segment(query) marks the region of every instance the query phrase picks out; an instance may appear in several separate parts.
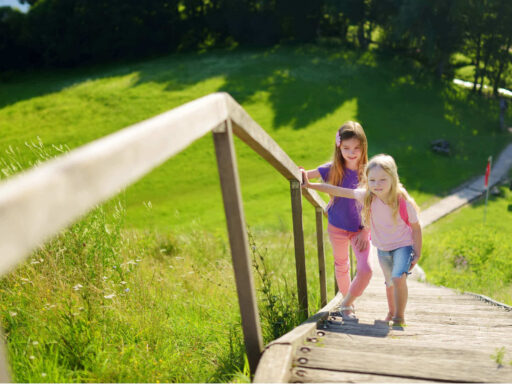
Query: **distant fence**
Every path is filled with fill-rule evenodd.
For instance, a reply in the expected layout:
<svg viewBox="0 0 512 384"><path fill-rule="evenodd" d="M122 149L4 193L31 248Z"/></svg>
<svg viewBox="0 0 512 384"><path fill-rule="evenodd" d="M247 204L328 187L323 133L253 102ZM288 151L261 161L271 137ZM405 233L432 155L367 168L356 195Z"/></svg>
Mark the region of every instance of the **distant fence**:
<svg viewBox="0 0 512 384"><path fill-rule="evenodd" d="M321 301L323 306L327 303L326 282L322 219L325 203L313 190L300 190L301 173L299 168L277 144L245 111L231 96L225 93L214 93L95 141L11 178L0 185L0 273L4 274L20 262L38 246L100 203L115 195L153 169L209 132L213 135L225 211L246 349L251 370L255 371L263 349L263 345L250 259L247 235L232 134L236 135L269 163L290 182L298 299L301 312L307 317L308 306L305 255L302 219L302 193L315 208ZM9 377L7 364L5 358L0 363L0 380L7 381Z"/></svg>

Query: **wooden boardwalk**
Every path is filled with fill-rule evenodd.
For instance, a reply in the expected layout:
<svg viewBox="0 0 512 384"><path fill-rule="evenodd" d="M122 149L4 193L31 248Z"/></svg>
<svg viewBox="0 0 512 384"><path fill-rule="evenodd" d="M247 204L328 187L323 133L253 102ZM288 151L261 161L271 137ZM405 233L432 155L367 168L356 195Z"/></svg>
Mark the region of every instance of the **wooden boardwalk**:
<svg viewBox="0 0 512 384"><path fill-rule="evenodd" d="M407 327L391 327L380 320L387 314L384 280L372 251L374 275L368 288L356 302L356 309L359 322L344 322L328 310L306 329L292 331L295 335L287 335L271 343L264 355L274 347L279 355L288 347L291 353L289 372L272 373L272 369L259 368L254 381L327 382L411 382L432 381L455 382L512 382L512 312L502 307L492 304L472 295L459 293L451 289L430 285L410 278L408 282L409 290L409 299L406 311Z"/></svg>

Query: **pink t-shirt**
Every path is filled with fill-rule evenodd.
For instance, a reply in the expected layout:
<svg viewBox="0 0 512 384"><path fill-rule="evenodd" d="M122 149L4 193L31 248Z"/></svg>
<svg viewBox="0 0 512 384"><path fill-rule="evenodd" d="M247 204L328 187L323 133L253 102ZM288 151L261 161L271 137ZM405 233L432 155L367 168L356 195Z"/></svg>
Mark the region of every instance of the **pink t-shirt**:
<svg viewBox="0 0 512 384"><path fill-rule="evenodd" d="M398 212L396 219L392 218L392 208L377 197L374 197L371 206L371 241L374 246L383 251L390 251L401 247L413 245L412 229L405 223ZM409 222L414 223L418 222L417 212L410 202L406 200L406 205ZM358 189L356 195L361 202L364 197L364 191Z"/></svg>

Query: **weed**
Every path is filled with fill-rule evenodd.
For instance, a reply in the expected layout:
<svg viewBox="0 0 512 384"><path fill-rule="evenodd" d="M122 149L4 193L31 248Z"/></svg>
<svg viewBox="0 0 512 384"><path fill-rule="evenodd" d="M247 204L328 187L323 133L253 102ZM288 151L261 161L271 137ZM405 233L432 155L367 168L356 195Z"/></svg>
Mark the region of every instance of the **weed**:
<svg viewBox="0 0 512 384"><path fill-rule="evenodd" d="M281 336L295 327L303 320L296 305L296 295L290 289L285 278L281 277L284 286L276 286L275 282L277 279L273 271L270 271L267 260L269 258L267 249L262 249L256 245L256 241L249 230L249 243L252 256L253 266L259 278L260 284L259 292L262 304L260 307L260 314L263 320L264 339L268 342Z"/></svg>
<svg viewBox="0 0 512 384"><path fill-rule="evenodd" d="M496 354L491 355L491 358L495 361L499 368L503 367L505 352L506 352L506 348L504 347L500 347L502 348L496 348L495 353Z"/></svg>

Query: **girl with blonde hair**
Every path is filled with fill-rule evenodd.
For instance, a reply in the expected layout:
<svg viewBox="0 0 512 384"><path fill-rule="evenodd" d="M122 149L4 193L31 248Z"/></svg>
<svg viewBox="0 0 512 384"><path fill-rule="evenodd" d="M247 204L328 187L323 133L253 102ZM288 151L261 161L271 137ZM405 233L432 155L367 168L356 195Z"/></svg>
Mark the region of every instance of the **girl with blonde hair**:
<svg viewBox="0 0 512 384"><path fill-rule="evenodd" d="M361 295L371 279L372 271L368 262L369 250L369 232L361 223L360 209L354 200L332 195L327 208L328 218L328 234L332 246L335 265L335 274L338 287L344 298L341 304L340 313L344 320L355 320L353 303L357 297ZM365 133L361 125L353 121L348 121L337 130L336 134L333 160L329 163L322 165L315 169L304 172L308 178L319 178L333 186L355 189L364 176L364 170L368 161L367 154L367 141ZM349 244L351 245L357 260L357 273L352 283L350 278Z"/></svg>
<svg viewBox="0 0 512 384"><path fill-rule="evenodd" d="M381 154L371 158L365 169L365 180L358 189L345 188L321 183L309 183L307 172L303 174L305 187L315 189L336 196L358 200L362 205L362 222L371 227L371 242L377 248L379 261L386 281L386 291L389 310L385 320L392 321L394 326L405 326L405 309L408 297L408 291L406 281L407 276L417 263L421 255L422 239L421 227L418 220L418 213L419 209L400 182L395 161L390 155Z"/></svg>

